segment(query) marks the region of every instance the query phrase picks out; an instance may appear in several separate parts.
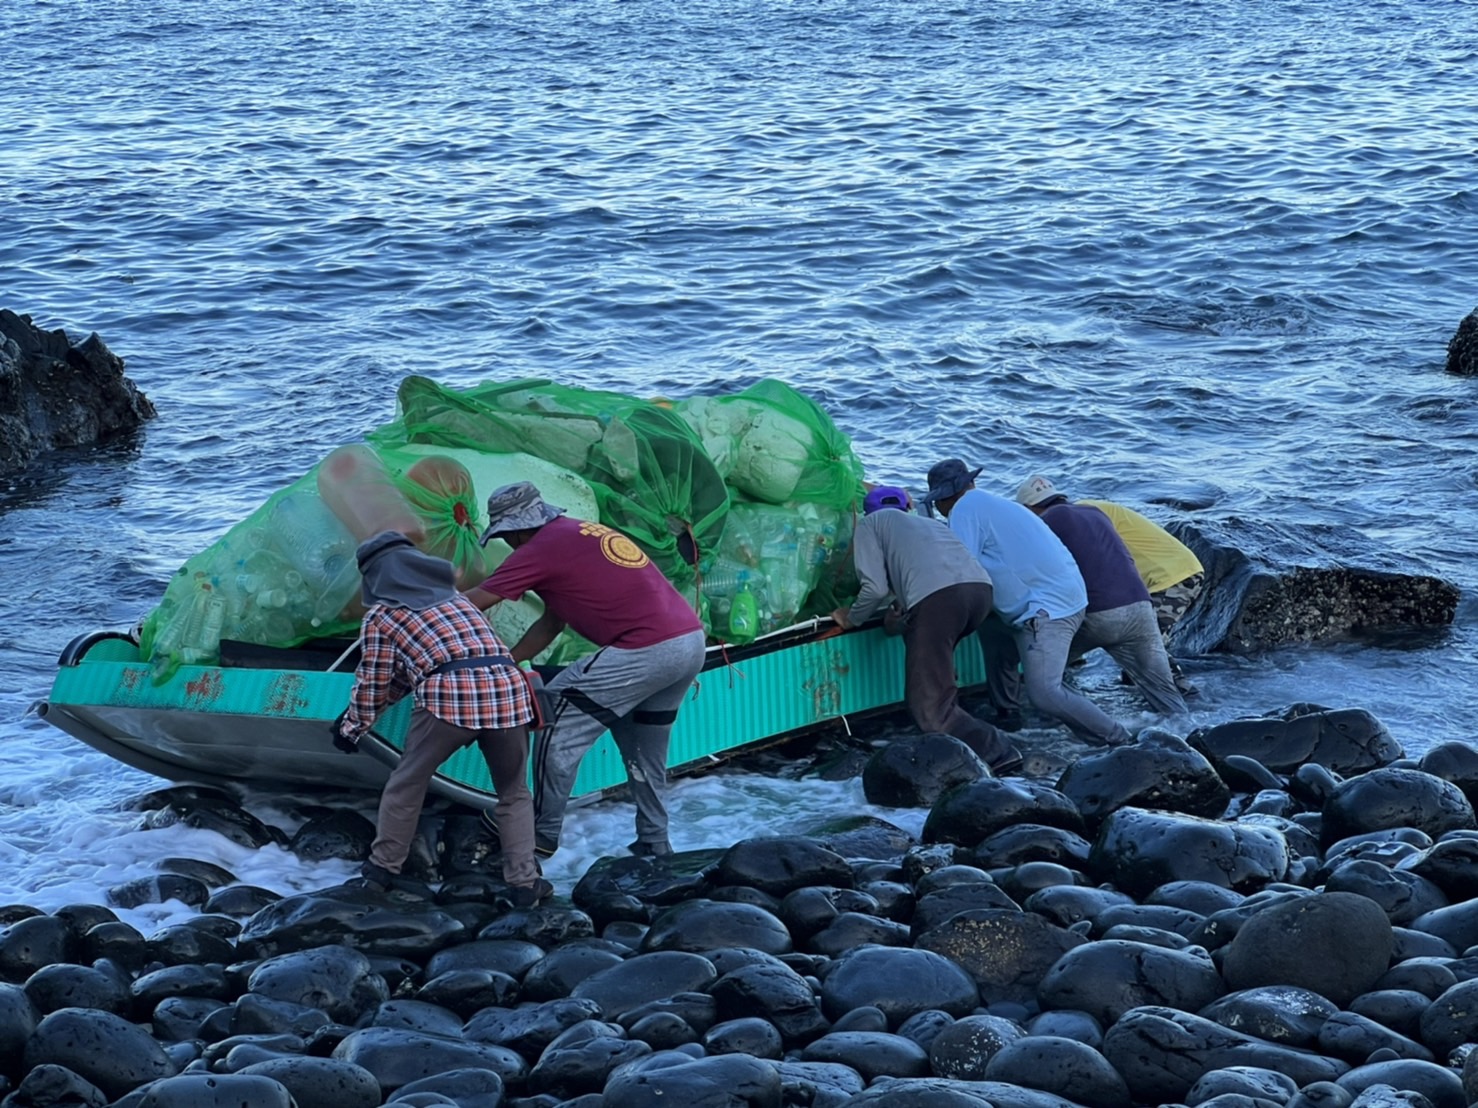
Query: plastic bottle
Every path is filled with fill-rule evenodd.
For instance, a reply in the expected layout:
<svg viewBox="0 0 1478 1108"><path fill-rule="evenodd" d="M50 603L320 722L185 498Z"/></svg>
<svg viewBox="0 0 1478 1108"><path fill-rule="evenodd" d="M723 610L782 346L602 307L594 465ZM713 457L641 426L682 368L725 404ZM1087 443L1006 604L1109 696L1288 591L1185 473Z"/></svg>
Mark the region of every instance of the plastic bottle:
<svg viewBox="0 0 1478 1108"><path fill-rule="evenodd" d="M755 637L759 629L759 612L757 599L746 581L734 597L729 615L729 640L736 643L748 642Z"/></svg>
<svg viewBox="0 0 1478 1108"><path fill-rule="evenodd" d="M720 559L704 574L702 580L705 595L726 597L736 595L750 578L751 574L748 570L730 562Z"/></svg>

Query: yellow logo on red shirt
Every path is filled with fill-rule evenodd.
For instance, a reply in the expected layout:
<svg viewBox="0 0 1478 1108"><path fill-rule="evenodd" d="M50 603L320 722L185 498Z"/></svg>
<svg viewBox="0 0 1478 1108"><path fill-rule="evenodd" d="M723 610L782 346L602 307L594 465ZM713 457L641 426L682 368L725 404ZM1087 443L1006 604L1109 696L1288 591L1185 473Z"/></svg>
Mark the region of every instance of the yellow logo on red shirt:
<svg viewBox="0 0 1478 1108"><path fill-rule="evenodd" d="M641 568L649 563L649 558L632 539L618 531L597 523L583 522L580 529L582 534L599 537L602 552L609 561L624 568Z"/></svg>

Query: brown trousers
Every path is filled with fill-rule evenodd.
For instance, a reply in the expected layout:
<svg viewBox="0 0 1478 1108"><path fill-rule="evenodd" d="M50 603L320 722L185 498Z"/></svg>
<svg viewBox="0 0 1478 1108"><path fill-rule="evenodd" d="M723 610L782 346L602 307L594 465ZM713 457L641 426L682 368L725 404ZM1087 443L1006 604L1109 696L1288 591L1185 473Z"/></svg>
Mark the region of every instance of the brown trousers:
<svg viewBox="0 0 1478 1108"><path fill-rule="evenodd" d="M966 712L959 704L954 657L956 646L979 627L992 609L993 586L982 583L963 583L935 591L909 609L905 639L905 701L911 716L921 731L947 733L961 740L988 763L1000 758L1011 746L1004 736L992 725Z"/></svg>
<svg viewBox="0 0 1478 1108"><path fill-rule="evenodd" d="M533 800L527 781L529 738L527 728L468 730L443 720L423 708L414 710L402 758L392 772L380 798L377 821L377 834L370 853L370 861L397 875L406 861L431 779L444 761L460 748L475 740L486 762L497 794L494 816L503 848L503 879L511 886L529 886L539 877L534 852Z"/></svg>

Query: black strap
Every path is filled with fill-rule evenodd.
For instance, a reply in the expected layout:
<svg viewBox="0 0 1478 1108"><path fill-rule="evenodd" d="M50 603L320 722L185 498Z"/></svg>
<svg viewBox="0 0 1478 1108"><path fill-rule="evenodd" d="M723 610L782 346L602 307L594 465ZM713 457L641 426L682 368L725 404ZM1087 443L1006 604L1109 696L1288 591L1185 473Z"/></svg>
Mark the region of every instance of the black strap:
<svg viewBox="0 0 1478 1108"><path fill-rule="evenodd" d="M448 660L439 664L426 674L426 678L458 670L503 666L518 668L511 656L505 655L486 655Z"/></svg>

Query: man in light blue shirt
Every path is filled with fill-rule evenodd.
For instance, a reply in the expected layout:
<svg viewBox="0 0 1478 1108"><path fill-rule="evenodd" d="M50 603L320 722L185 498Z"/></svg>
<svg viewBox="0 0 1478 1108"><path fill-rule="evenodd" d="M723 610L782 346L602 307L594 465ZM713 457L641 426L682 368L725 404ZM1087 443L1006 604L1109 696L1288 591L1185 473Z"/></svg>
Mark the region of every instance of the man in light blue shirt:
<svg viewBox="0 0 1478 1108"><path fill-rule="evenodd" d="M1020 504L975 488L980 468L971 470L961 459L953 458L937 463L928 472L929 490L921 502L938 510L991 577L994 589L993 612L978 631L987 672L987 690L1001 724L1019 712L1021 687L1037 709L1065 724L1078 737L1098 744L1117 745L1131 740L1124 728L1086 698L1064 687L1063 679L1074 635L1082 623L1087 605L1086 588L1073 556L1042 520Z"/></svg>

